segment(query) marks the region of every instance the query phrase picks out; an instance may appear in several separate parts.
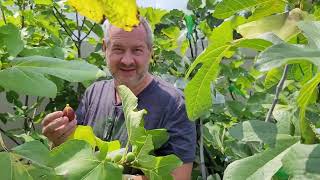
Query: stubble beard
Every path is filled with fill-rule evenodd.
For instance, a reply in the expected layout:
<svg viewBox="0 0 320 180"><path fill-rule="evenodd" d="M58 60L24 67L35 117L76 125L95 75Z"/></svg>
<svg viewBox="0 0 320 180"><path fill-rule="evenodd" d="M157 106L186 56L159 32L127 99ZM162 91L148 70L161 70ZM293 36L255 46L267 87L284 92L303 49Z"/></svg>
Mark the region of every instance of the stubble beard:
<svg viewBox="0 0 320 180"><path fill-rule="evenodd" d="M131 78L129 77L124 80L122 76L122 78L118 77L115 73L111 73L113 78L114 78L116 86L123 85L124 85L131 89L132 88L133 88L141 83L146 76L147 76L148 72L147 71L140 74L135 74L137 75L133 78Z"/></svg>

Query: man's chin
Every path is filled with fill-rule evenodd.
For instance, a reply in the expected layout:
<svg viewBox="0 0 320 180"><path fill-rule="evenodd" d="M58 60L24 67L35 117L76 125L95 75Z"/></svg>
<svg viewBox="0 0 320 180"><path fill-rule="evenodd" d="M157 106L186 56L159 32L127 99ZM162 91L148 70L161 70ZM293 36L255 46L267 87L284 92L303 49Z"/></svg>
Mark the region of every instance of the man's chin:
<svg viewBox="0 0 320 180"><path fill-rule="evenodd" d="M134 78L127 79L129 78L125 79L118 79L118 84L120 85L124 85L128 87L131 87L136 85L140 82L136 79Z"/></svg>
<svg viewBox="0 0 320 180"><path fill-rule="evenodd" d="M143 81L146 77L145 75L139 76L140 75L136 75L134 76L128 76L130 77L126 76L127 77L121 76L113 76L116 81L117 85L125 85L130 88L130 87L134 87L143 82Z"/></svg>

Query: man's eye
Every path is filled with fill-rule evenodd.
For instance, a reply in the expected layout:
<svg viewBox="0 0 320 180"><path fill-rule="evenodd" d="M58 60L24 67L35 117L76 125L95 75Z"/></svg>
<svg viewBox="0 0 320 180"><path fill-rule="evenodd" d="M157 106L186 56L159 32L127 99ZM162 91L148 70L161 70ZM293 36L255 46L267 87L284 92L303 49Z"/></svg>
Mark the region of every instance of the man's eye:
<svg viewBox="0 0 320 180"><path fill-rule="evenodd" d="M115 48L111 50L114 50L112 51L118 52L122 52L122 49L120 48Z"/></svg>
<svg viewBox="0 0 320 180"><path fill-rule="evenodd" d="M142 52L142 49L136 49L133 51L138 52Z"/></svg>

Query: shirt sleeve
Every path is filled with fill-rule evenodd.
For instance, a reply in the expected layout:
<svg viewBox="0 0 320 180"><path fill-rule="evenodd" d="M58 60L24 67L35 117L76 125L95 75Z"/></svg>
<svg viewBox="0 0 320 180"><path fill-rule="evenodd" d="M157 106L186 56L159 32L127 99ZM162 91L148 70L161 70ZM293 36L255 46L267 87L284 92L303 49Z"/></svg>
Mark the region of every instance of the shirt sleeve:
<svg viewBox="0 0 320 180"><path fill-rule="evenodd" d="M165 122L165 127L169 134L169 138L168 142L161 147L161 148L156 151L159 155L163 155L174 154L180 158L184 163L189 163L195 161L196 143L196 128L194 123L189 120L187 116L183 97L180 97L178 101L169 106L168 107L167 112L165 118L166 124Z"/></svg>

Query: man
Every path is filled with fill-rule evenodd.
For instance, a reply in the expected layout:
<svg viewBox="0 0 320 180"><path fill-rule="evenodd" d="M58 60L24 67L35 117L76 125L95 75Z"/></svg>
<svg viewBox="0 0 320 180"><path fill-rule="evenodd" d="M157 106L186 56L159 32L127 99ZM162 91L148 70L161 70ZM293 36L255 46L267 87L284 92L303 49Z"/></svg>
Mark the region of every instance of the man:
<svg viewBox="0 0 320 180"><path fill-rule="evenodd" d="M89 125L93 127L95 135L107 141L116 139L120 140L121 144L125 145L127 138L127 134L121 104L121 100L117 92L115 87L122 84L126 85L138 98L138 110L145 109L149 112L144 118L145 129L166 128L169 134L169 141L159 149L155 151L156 155L162 155L175 154L182 160L184 164L176 169L172 174L176 180L186 180L191 178L192 164L195 157L196 133L194 124L189 121L186 115L184 100L182 93L171 85L153 76L148 72L149 64L152 54L152 32L150 27L145 19L140 18L140 24L130 32L125 31L104 22L105 37L103 43L103 51L105 52L107 64L114 79L112 80L96 82L87 89L81 102L76 112L77 117L77 121L68 122L67 118L62 116L62 112L55 112L46 116L43 121L43 134L57 146L64 142L69 135L74 131L76 124ZM132 179L146 179L142 176L136 176Z"/></svg>

